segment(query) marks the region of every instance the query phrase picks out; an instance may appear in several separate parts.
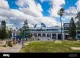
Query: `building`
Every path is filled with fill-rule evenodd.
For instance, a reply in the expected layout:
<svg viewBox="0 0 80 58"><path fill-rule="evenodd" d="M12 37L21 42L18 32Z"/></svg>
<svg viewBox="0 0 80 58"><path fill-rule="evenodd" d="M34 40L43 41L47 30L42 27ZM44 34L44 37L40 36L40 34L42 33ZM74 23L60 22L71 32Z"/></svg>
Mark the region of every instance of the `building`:
<svg viewBox="0 0 80 58"><path fill-rule="evenodd" d="M64 35L65 39L68 39L69 35L68 32L70 27L69 26L70 23L64 23L63 27L64 31L64 33L65 37ZM80 40L80 30L76 30L76 39L79 40Z"/></svg>
<svg viewBox="0 0 80 58"><path fill-rule="evenodd" d="M62 33L62 39L61 38L61 28L57 26L53 27L46 27L44 23L38 23L42 26L41 27L37 27L38 25L39 24L35 24L34 27L30 27L29 30L30 28L30 34L33 36L31 37L35 39L34 40L38 39L38 40L64 40L68 39L69 35L68 33L70 26L69 28L69 23L65 23L63 24ZM80 31L79 30L75 31L77 32L76 38L79 39L80 39ZM26 29L25 32L27 32ZM15 33L16 35L18 34L16 33ZM18 31L17 30L17 32L18 32Z"/></svg>
<svg viewBox="0 0 80 58"><path fill-rule="evenodd" d="M65 39L68 39L69 35L68 33L69 29L69 23L64 23L63 26L64 31L64 35Z"/></svg>
<svg viewBox="0 0 80 58"><path fill-rule="evenodd" d="M46 25L45 24L40 22L40 23L33 25L35 26L30 28L30 32L33 38L34 36L35 40L37 38L40 40L60 40L64 40L64 31L62 29L62 37L63 35L62 39L61 38L61 28L57 26L53 27L46 27ZM41 27L38 27L38 24L40 26L41 24Z"/></svg>

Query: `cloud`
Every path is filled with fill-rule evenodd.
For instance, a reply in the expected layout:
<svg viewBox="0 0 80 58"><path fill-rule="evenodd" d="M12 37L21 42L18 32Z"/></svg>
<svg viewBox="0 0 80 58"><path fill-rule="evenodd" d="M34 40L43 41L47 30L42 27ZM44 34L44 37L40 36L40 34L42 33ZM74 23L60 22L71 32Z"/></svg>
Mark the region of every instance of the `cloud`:
<svg viewBox="0 0 80 58"><path fill-rule="evenodd" d="M33 25L32 24L35 24L40 22L43 22L44 24L46 24L47 27L54 26L57 25L57 21L56 20L54 20L56 18L52 19L52 17L45 17L43 16L42 11L43 11L42 6L38 3L35 2L35 0L24 0L22 1L22 0L17 0L16 4L20 7L19 10L25 14L29 16L26 16L27 19L29 19L28 21L29 21L29 24ZM27 7L23 6L26 5ZM29 20L31 20L30 22ZM31 18L30 17L31 17ZM30 23L31 22L31 23ZM53 23L54 22L54 23Z"/></svg>
<svg viewBox="0 0 80 58"><path fill-rule="evenodd" d="M50 15L50 16L55 17L59 17L58 12L60 10L61 6L53 6L52 9L51 7L49 11Z"/></svg>
<svg viewBox="0 0 80 58"><path fill-rule="evenodd" d="M5 7L1 7L1 5L0 5L0 22L1 20L6 20L7 24L8 27L11 28L12 27L14 30L16 27L20 27L23 26L23 22L26 20L28 21L29 27L33 27L33 24L36 24L40 22L44 23L47 27L51 27L52 26L53 27L53 26L60 26L60 22L57 22L55 18L52 17L49 17L47 16L47 17L45 17L43 16L42 12L45 11L42 9L42 6L39 3L35 2L35 0L17 0L16 3L19 6L19 10L18 9L10 9L8 4L7 1L3 0L1 1L1 0L0 0L0 3L2 3L2 1L5 1L6 6ZM55 10L58 8L55 7L56 9ZM4 3L3 3L4 4ZM4 5L3 5L4 6Z"/></svg>
<svg viewBox="0 0 80 58"><path fill-rule="evenodd" d="M65 4L65 0L51 0L52 7L51 7L49 11L50 15L54 17L58 17L58 12L62 6L63 5Z"/></svg>
<svg viewBox="0 0 80 58"><path fill-rule="evenodd" d="M5 0L0 0L0 8L9 9L9 6L7 1Z"/></svg>
<svg viewBox="0 0 80 58"><path fill-rule="evenodd" d="M47 27L60 26L60 23L55 20L57 19L50 17L40 17L36 19L40 20L40 22L44 23Z"/></svg>
<svg viewBox="0 0 80 58"><path fill-rule="evenodd" d="M50 1L52 0L40 0L41 2L41 3Z"/></svg>
<svg viewBox="0 0 80 58"><path fill-rule="evenodd" d="M80 11L80 0L78 0L76 3L77 6L77 10Z"/></svg>
<svg viewBox="0 0 80 58"><path fill-rule="evenodd" d="M20 7L21 7L20 10L21 11L27 14L34 16L43 16L42 11L43 11L42 6L38 3L35 2L35 0L17 0L16 4ZM25 7L26 6L28 7Z"/></svg>
<svg viewBox="0 0 80 58"><path fill-rule="evenodd" d="M64 15L67 19L68 18L75 17L78 11L77 11L76 7L69 7L69 9L65 10Z"/></svg>

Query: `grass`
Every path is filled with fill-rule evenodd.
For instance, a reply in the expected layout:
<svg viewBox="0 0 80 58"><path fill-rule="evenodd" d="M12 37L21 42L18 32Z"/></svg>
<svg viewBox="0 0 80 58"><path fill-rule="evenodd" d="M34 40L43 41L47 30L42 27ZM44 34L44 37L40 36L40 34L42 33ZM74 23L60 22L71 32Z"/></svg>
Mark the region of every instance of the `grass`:
<svg viewBox="0 0 80 58"><path fill-rule="evenodd" d="M62 41L58 43L57 41L57 43L54 41L34 41L30 42L27 42L28 45L24 45L26 46L24 47L19 51L22 52L32 52L30 53L35 52L35 53L37 52L41 53L39 52L51 52L49 53L53 52L51 53L63 52L61 53L66 52L80 52L80 50L73 50L69 47L80 47L80 41Z"/></svg>

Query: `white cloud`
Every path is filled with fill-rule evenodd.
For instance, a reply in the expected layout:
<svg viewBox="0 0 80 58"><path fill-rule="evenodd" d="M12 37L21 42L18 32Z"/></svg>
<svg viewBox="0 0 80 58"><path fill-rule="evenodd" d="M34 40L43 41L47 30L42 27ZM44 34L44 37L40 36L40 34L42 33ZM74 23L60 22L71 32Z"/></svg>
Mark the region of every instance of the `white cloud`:
<svg viewBox="0 0 80 58"><path fill-rule="evenodd" d="M55 17L59 17L58 12L60 10L61 6L53 6L49 11L51 16Z"/></svg>
<svg viewBox="0 0 80 58"><path fill-rule="evenodd" d="M80 0L78 0L76 3L77 6L77 10L80 11Z"/></svg>
<svg viewBox="0 0 80 58"><path fill-rule="evenodd" d="M43 16L43 14L41 13L43 10L40 4L35 2L35 0L17 0L16 4L21 7L20 10L25 13L33 16ZM27 7L25 7L26 4Z"/></svg>
<svg viewBox="0 0 80 58"><path fill-rule="evenodd" d="M43 10L40 4L35 2L35 0L22 0L24 1L20 0L17 0L16 4L21 7L18 9L22 12L24 12L27 19L30 19L28 20L30 25L35 24L41 22L42 22L48 27L57 25L57 21L55 20L53 19L55 18L49 17L44 17L42 13L41 13ZM26 5L28 7L23 6ZM56 9L55 8L55 10L56 10ZM27 15L28 15L28 16L27 17Z"/></svg>
<svg viewBox="0 0 80 58"><path fill-rule="evenodd" d="M0 0L0 8L9 9L9 6L7 1L5 0Z"/></svg>
<svg viewBox="0 0 80 58"><path fill-rule="evenodd" d="M41 2L41 3L50 1L52 0L40 0Z"/></svg>
<svg viewBox="0 0 80 58"><path fill-rule="evenodd" d="M41 21L38 21L43 23L48 27L50 27L53 26L51 27L56 26L60 26L60 23L55 20L57 19L50 17L38 17L37 19Z"/></svg>
<svg viewBox="0 0 80 58"><path fill-rule="evenodd" d="M49 11L51 16L56 17L58 17L58 12L62 6L63 5L65 4L65 0L51 0L52 7L51 7Z"/></svg>
<svg viewBox="0 0 80 58"><path fill-rule="evenodd" d="M11 27L15 29L16 27L20 27L24 25L23 24L24 20L27 20L30 27L33 27L33 24L35 24L40 22L44 23L47 27L56 26L56 25L60 26L60 23L55 20L57 19L50 17L44 17L42 13L43 10L41 5L40 4L35 2L35 0L17 0L16 4L20 7L18 11L18 9L10 9L8 4L6 0L6 4L7 3L5 7L4 8L0 7L0 21L4 19L7 21L7 25L10 29ZM26 4L27 7L25 7ZM0 4L1 3L3 2L0 2ZM55 10L59 7L56 8L55 6L56 9ZM5 0L3 0L3 1L4 1ZM4 5L3 4L3 6L4 6ZM58 11L58 10L57 9L57 11ZM16 24L17 24L17 25L16 26ZM0 1L1 1L1 0L0 0Z"/></svg>
<svg viewBox="0 0 80 58"><path fill-rule="evenodd" d="M71 17L75 17L78 11L77 10L75 7L70 7L69 9L65 10L64 15L65 17L70 19Z"/></svg>

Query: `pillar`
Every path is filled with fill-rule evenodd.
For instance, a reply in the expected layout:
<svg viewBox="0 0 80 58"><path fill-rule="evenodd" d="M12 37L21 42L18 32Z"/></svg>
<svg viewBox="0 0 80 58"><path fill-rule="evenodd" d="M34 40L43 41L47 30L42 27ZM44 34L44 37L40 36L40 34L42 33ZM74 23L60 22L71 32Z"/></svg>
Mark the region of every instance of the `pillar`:
<svg viewBox="0 0 80 58"><path fill-rule="evenodd" d="M41 36L42 38L42 34L41 32Z"/></svg>
<svg viewBox="0 0 80 58"><path fill-rule="evenodd" d="M46 34L46 39L47 37L47 32Z"/></svg>
<svg viewBox="0 0 80 58"><path fill-rule="evenodd" d="M37 32L37 36L38 38L38 34Z"/></svg>
<svg viewBox="0 0 80 58"><path fill-rule="evenodd" d="M64 41L65 36L63 32L62 34L62 38Z"/></svg>
<svg viewBox="0 0 80 58"><path fill-rule="evenodd" d="M52 38L52 32L51 34L51 40Z"/></svg>
<svg viewBox="0 0 80 58"><path fill-rule="evenodd" d="M58 33L56 33L56 40L58 40Z"/></svg>

